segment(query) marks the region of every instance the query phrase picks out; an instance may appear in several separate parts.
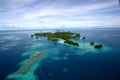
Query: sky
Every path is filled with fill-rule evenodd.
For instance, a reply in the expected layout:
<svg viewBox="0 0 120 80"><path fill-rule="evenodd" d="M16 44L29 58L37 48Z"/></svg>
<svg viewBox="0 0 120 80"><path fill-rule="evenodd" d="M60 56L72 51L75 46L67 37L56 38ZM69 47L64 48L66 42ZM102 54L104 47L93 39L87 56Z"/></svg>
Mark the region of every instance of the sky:
<svg viewBox="0 0 120 80"><path fill-rule="evenodd" d="M0 0L0 30L3 29L44 29L61 28L120 28L120 7L119 0Z"/></svg>

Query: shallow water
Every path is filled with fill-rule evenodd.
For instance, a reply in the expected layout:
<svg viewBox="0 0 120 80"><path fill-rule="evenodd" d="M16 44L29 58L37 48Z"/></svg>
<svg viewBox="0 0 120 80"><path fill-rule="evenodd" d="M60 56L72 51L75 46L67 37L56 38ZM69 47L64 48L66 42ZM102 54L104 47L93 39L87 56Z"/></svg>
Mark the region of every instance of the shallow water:
<svg viewBox="0 0 120 80"><path fill-rule="evenodd" d="M79 41L80 46L79 48L68 45L65 45L61 43L63 42L57 43L56 43L49 41L45 38L41 36L40 40L36 40L31 38L30 35L41 31L1 31L0 34L0 80L8 79L11 80L15 79L16 80L120 80L120 76L119 78L120 72L120 46L119 41L120 43L120 30L112 29L94 29L89 30L73 29L68 29L71 31L76 32L81 34L81 36L85 36L87 40L77 40L78 43ZM104 49L100 50L97 50L89 46L89 41L95 41L96 43L100 43L104 45ZM41 52L45 52L43 56L37 57L35 60L35 55ZM19 73L16 72L22 70L27 70L27 73L23 74ZM34 60L29 63L27 65L27 60ZM52 30L41 30L45 32L48 31L54 31Z"/></svg>

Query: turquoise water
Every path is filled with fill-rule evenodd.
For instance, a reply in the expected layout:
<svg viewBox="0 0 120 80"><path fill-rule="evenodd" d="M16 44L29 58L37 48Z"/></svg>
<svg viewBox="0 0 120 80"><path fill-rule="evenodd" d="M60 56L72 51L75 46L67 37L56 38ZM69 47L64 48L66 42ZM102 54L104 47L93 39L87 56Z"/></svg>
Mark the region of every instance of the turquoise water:
<svg viewBox="0 0 120 80"><path fill-rule="evenodd" d="M54 30L24 31L1 31L0 34L0 80L51 80L120 80L120 76L119 78L120 72L120 51L119 47L120 47L119 41L120 43L120 38L119 33L120 35L120 30L118 29L108 29L104 30L104 29L99 30L99 29L88 30L72 29L67 29L74 32L80 33L81 35L86 37L86 41L81 39L75 41L80 44L80 47L76 47L69 45L64 45L61 40L61 42L57 43L49 41L44 37L40 37L38 41L30 37L31 34L42 31L47 32L47 31L51 32L52 31L53 32ZM99 50L95 49L91 46L89 44L90 41L95 41L96 45L100 43L104 45L104 48Z"/></svg>

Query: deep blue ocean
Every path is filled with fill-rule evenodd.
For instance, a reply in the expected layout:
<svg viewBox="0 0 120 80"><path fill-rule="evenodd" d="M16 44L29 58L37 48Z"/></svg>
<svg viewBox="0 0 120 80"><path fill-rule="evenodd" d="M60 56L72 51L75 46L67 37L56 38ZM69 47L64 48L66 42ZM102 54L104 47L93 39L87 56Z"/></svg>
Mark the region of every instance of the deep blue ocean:
<svg viewBox="0 0 120 80"><path fill-rule="evenodd" d="M69 31L79 33L83 36L87 37L86 38L85 40L78 40L81 44L84 43L88 43L91 41L93 41L97 43L100 43L108 47L110 49L103 51L88 51L87 48L83 49L71 46L58 43L55 43L47 40L46 38L42 37L38 40L32 39L30 35L36 33L36 32L55 31L53 30L33 30L35 31L30 30L26 30L22 31L23 30L18 30L8 31L10 30L4 31L0 31L0 80L120 80L120 29L67 29L67 31ZM41 58L41 60L33 64L32 64L31 68L28 73L23 75L19 74L18 75L16 79L16 75L12 74L18 70L26 65L25 60L29 59L31 56L37 52L41 52L39 51L46 51L45 56L44 58ZM8 78L9 75L12 75L12 78Z"/></svg>

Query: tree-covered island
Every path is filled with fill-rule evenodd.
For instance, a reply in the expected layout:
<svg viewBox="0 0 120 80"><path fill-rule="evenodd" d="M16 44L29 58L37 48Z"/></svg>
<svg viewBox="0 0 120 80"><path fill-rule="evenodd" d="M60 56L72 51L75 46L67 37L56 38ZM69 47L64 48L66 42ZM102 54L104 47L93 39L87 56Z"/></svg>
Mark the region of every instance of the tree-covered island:
<svg viewBox="0 0 120 80"><path fill-rule="evenodd" d="M42 33L44 32L36 33L33 35L30 36L33 37L36 39L38 39L40 37L47 37L48 40L55 42L57 42L62 39L63 41L64 39L64 44L67 44L75 46L80 46L79 43L78 43L72 40L75 39L80 39L81 35L79 33L75 33L68 31L55 31L54 33L50 32L46 32ZM89 43L91 44L90 45L94 46L94 48L99 49L100 49L104 46L101 44L99 45L95 45L93 41ZM82 38L85 39L85 37Z"/></svg>
<svg viewBox="0 0 120 80"><path fill-rule="evenodd" d="M72 41L72 39L79 39L80 38L80 34L76 33L73 33L69 31L65 32L66 31L60 32L62 31L57 31L53 33L49 32L41 33L43 32L39 33L35 33L34 35L31 35L31 37L36 37L34 38L38 39L38 37L43 37L41 36L46 37L47 37L47 39L54 42L58 42L60 39L64 40L64 44L69 44L74 46L78 46L80 45L76 42Z"/></svg>

